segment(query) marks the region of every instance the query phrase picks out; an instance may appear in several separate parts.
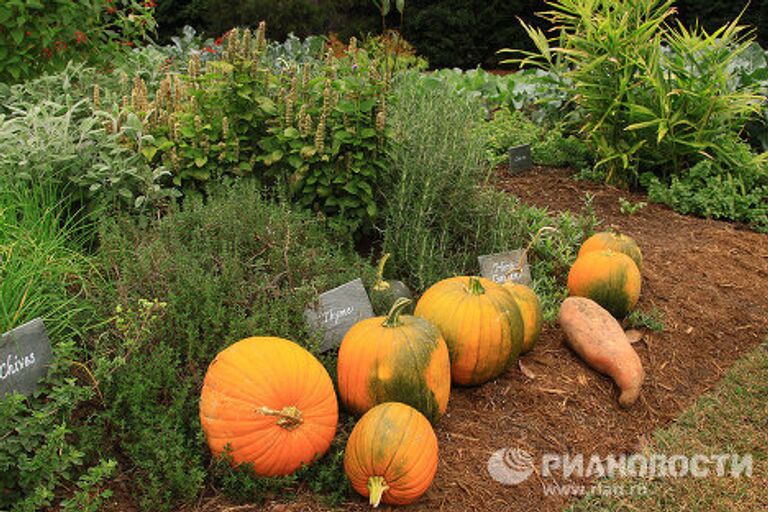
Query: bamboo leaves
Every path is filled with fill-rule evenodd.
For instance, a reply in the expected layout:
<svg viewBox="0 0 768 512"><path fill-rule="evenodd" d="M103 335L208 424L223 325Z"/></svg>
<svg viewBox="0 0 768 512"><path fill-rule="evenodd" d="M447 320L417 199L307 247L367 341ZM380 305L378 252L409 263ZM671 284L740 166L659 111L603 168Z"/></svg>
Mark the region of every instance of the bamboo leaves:
<svg viewBox="0 0 768 512"><path fill-rule="evenodd" d="M679 23L671 24L670 17L675 13L673 0L633 0L625 2L606 0L549 0L547 4L549 9L541 15L555 27L556 35L550 38L540 29L521 23L536 47L536 52L515 52L519 55L507 62L538 66L563 75L573 84L570 92L585 122L581 132L591 139L598 152L598 167L603 167L607 179L621 185L636 182L640 168L666 174L669 170L678 174L704 157L712 157L727 161L727 153L750 115L757 112L762 98L749 86L735 86L732 71L735 61L750 45L749 33L736 20L711 33L699 28L687 29Z"/></svg>

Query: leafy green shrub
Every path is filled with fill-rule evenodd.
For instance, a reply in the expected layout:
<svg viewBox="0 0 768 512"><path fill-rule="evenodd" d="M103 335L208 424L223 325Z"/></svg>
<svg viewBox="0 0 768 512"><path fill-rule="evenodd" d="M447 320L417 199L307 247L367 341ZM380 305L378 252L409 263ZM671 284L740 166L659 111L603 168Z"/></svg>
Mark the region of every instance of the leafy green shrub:
<svg viewBox="0 0 768 512"><path fill-rule="evenodd" d="M567 80L560 75L540 69L526 69L504 75L494 74L479 68L465 71L455 69L441 69L431 72L433 76L450 84L458 94L480 97L489 113L501 108L507 108L511 111L523 111L536 122L549 126L560 122L570 114L571 106Z"/></svg>
<svg viewBox="0 0 768 512"><path fill-rule="evenodd" d="M92 365L104 396L104 411L94 420L100 427L92 436L102 439L106 451L113 449L127 457L123 470L133 470L138 489L137 499L145 510L167 510L194 499L201 490L210 457L203 440L198 414L199 391L206 369L216 354L235 341L250 336L271 335L289 338L316 352L320 339L319 333L309 332L303 322L303 309L321 292L362 275L367 283L373 280L373 269L338 243L328 239L322 222L263 200L253 181L214 189L206 203L196 195L187 195L183 206L146 230L127 219L106 222L101 239L101 264L114 283L95 299L104 309L103 316L121 319L94 341ZM253 489L270 489L265 482L255 483ZM112 363L116 358L126 362L115 367Z"/></svg>
<svg viewBox="0 0 768 512"><path fill-rule="evenodd" d="M653 201L667 204L680 213L689 214L710 218L741 221L762 232L768 232L768 173L763 165L756 169L747 164L738 172L721 169L717 163L706 160L697 164L680 176L673 176L668 184L651 175L644 175L643 179L648 191L649 198Z"/></svg>
<svg viewBox="0 0 768 512"><path fill-rule="evenodd" d="M54 346L53 365L49 370L48 376L35 397L27 399L17 394L4 396L0 402L0 428L4 434L0 448L0 508L14 512L36 512L54 503L58 487L76 480L79 469L85 462L85 452L73 439L73 418L77 409L93 397L93 389L78 384L70 374L71 360L76 359L79 353L72 342L61 342Z"/></svg>
<svg viewBox="0 0 768 512"><path fill-rule="evenodd" d="M618 3L607 0L549 0L545 19L561 29L555 37L547 38L542 30L524 25L537 47L537 52L524 54L523 64L533 63L572 79L577 106L585 125L583 130L590 138L598 155L597 166L604 168L607 181L625 184L636 182L639 169L652 171L663 177L678 173L709 155L729 168L736 164L731 157L730 150L749 116L758 110L760 99L751 87L733 88L731 68L736 58L750 46L737 19L711 33L698 29L688 30L682 26L672 27L667 23L674 12L672 0L638 0Z"/></svg>
<svg viewBox="0 0 768 512"><path fill-rule="evenodd" d="M560 236L541 239L532 249L531 260L543 262L533 268L538 278L546 271L553 275L546 291L551 295L562 282L580 241L593 229L594 219L569 216L551 217L543 210L522 205L516 198L488 188L491 169L486 160L485 140L479 129L483 119L483 110L477 98L453 95L451 86L433 77L407 74L398 82L392 116L393 147L390 152L391 164L385 181L391 185L386 191L386 208L383 225L383 250L392 254L392 266L415 290L423 290L435 282L451 275L477 272L477 255L526 247L534 233L543 226L549 225L560 229Z"/></svg>
<svg viewBox="0 0 768 512"><path fill-rule="evenodd" d="M70 59L77 58L90 60L108 66L112 64L111 60L127 46L134 46L154 30L153 2L132 0L90 0L46 2L39 0L16 0L5 2L0 12L0 82L16 82L36 76L44 72L54 71L63 68Z"/></svg>
<svg viewBox="0 0 768 512"><path fill-rule="evenodd" d="M482 125L480 130L486 142L486 149L489 161L494 165L505 163L508 157L508 149L513 146L524 144L530 144L534 163L542 165L559 167L568 166L580 168L586 165L589 159L589 152L584 142L572 135L564 135L561 127L555 127L548 129L532 121L520 111L511 111L505 106L493 113L490 121Z"/></svg>
<svg viewBox="0 0 768 512"><path fill-rule="evenodd" d="M0 179L11 181L22 180L29 184L44 183L54 188L54 192L74 204L147 209L161 207L178 194L171 187L164 168L151 168L142 156L137 154L125 143L126 139L137 137L134 123L127 122L108 133L104 125L115 126L108 114L98 109L98 104L116 100L115 95L109 96L104 88L98 87L96 70L73 64L59 73L8 88L2 105L5 115L0 115ZM99 92L94 98L94 84Z"/></svg>
<svg viewBox="0 0 768 512"><path fill-rule="evenodd" d="M221 59L209 61L206 71L201 70L199 58L193 55L187 80L169 74L158 85L153 97L143 79L135 79L130 108L120 114L119 124L132 130L131 146L155 166L170 169L175 185L188 187L229 176L251 176L270 191L332 218L338 229L348 232L369 228L379 212L374 195L378 187L378 176L385 164L383 149L386 143L386 93L391 72L354 44L340 59L328 54L325 61L317 59L300 67L295 63L285 63L278 69L261 60L268 48L262 24L256 33L235 30L229 31Z"/></svg>

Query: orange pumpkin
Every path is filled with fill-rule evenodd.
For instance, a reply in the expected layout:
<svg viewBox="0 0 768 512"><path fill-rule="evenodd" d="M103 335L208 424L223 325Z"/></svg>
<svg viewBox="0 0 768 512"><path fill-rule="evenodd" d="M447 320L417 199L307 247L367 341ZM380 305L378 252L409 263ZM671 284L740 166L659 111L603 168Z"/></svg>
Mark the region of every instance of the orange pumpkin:
<svg viewBox="0 0 768 512"><path fill-rule="evenodd" d="M577 258L568 275L568 288L571 296L579 296L592 299L611 313L614 317L621 318L634 308L639 298L641 289L641 275L634 261L625 254L608 250L589 251Z"/></svg>
<svg viewBox="0 0 768 512"><path fill-rule="evenodd" d="M215 456L219 456L229 447L233 465L251 462L256 473L263 476L287 475L326 452L335 434L338 418L338 406L332 382L323 365L305 349L288 340L271 337L253 337L235 343L218 354L209 367L204 380L200 401L200 419L210 449Z"/></svg>
<svg viewBox="0 0 768 512"><path fill-rule="evenodd" d="M520 311L524 326L524 336L523 347L521 353L526 353L530 351L537 342L542 329L543 315L540 302L535 292L530 288L521 284L511 282L507 282L503 284L504 289L512 295Z"/></svg>
<svg viewBox="0 0 768 512"><path fill-rule="evenodd" d="M417 304L414 315L428 319L439 328L448 346L450 354L452 382L462 385L478 385L497 377L519 356L523 345L524 331L522 317L514 299L502 286L487 279L478 277L454 277L436 283L426 291Z"/></svg>
<svg viewBox="0 0 768 512"><path fill-rule="evenodd" d="M438 329L425 319L400 313L411 304L411 299L401 298L396 301L387 317L368 318L357 323L347 332L340 346L337 369L339 393L343 404L354 414L360 415L381 402L403 402L416 408L434 424L446 410L450 392L450 360L447 346Z"/></svg>
<svg viewBox="0 0 768 512"><path fill-rule="evenodd" d="M578 258L587 252L599 250L611 250L615 252L619 252L627 255L634 261L638 269L642 270L642 254L640 249L634 239L626 235L609 232L601 232L595 234L586 240L582 245L578 254Z"/></svg>
<svg viewBox="0 0 768 512"><path fill-rule="evenodd" d="M429 421L417 410L405 404L394 402L387 402L371 408L354 427L347 443L344 456L344 470L352 486L358 493L369 498L370 505L377 507L380 502L392 505L404 505L415 502L424 494L433 481L438 466L438 441Z"/></svg>

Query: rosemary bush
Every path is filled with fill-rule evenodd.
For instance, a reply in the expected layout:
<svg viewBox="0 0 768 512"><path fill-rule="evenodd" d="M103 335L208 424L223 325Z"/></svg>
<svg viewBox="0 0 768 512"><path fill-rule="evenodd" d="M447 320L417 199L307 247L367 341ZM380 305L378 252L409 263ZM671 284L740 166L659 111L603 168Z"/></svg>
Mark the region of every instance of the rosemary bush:
<svg viewBox="0 0 768 512"><path fill-rule="evenodd" d="M383 202L386 206L381 225L384 251L392 254L391 265L396 276L404 278L414 289L422 291L435 282L448 276L478 273L477 255L526 247L535 233L544 226L555 226L560 232L557 237L540 240L531 251L538 291L546 296L548 304L555 304L555 294L561 294L565 276L581 240L594 229L595 218L565 215L550 217L545 210L523 205L513 196L493 189L491 167L487 159L486 138L480 128L484 122L484 112L478 98L455 95L452 86L437 78L410 73L400 77L395 89L395 99L391 116L392 144Z"/></svg>

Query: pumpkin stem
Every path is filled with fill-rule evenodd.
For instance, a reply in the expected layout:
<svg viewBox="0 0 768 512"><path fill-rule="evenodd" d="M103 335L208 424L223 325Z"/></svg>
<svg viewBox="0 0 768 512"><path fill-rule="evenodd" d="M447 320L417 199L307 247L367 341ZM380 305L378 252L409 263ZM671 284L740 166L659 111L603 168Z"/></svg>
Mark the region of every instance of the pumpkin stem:
<svg viewBox="0 0 768 512"><path fill-rule="evenodd" d="M377 268L376 280L373 286L373 290L378 291L384 291L390 288L389 282L385 281L383 277L384 269L387 261L391 255L390 253L385 253L381 258L378 263Z"/></svg>
<svg viewBox="0 0 768 512"><path fill-rule="evenodd" d="M382 325L386 327L392 328L400 326L402 323L399 318L404 309L410 304L413 303L411 299L404 297L399 297L392 306L385 320Z"/></svg>
<svg viewBox="0 0 768 512"><path fill-rule="evenodd" d="M480 281L478 277L473 276L469 278L469 283L467 289L468 292L473 295L481 295L485 293L485 289Z"/></svg>
<svg viewBox="0 0 768 512"><path fill-rule="evenodd" d="M303 422L302 413L296 406L288 406L279 411L263 406L256 411L267 416L274 416L278 418L276 424L289 431L291 431L299 427Z"/></svg>
<svg viewBox="0 0 768 512"><path fill-rule="evenodd" d="M378 507L383 495L389 488L382 476L370 476L367 483L367 488L369 492L369 502L374 508Z"/></svg>

